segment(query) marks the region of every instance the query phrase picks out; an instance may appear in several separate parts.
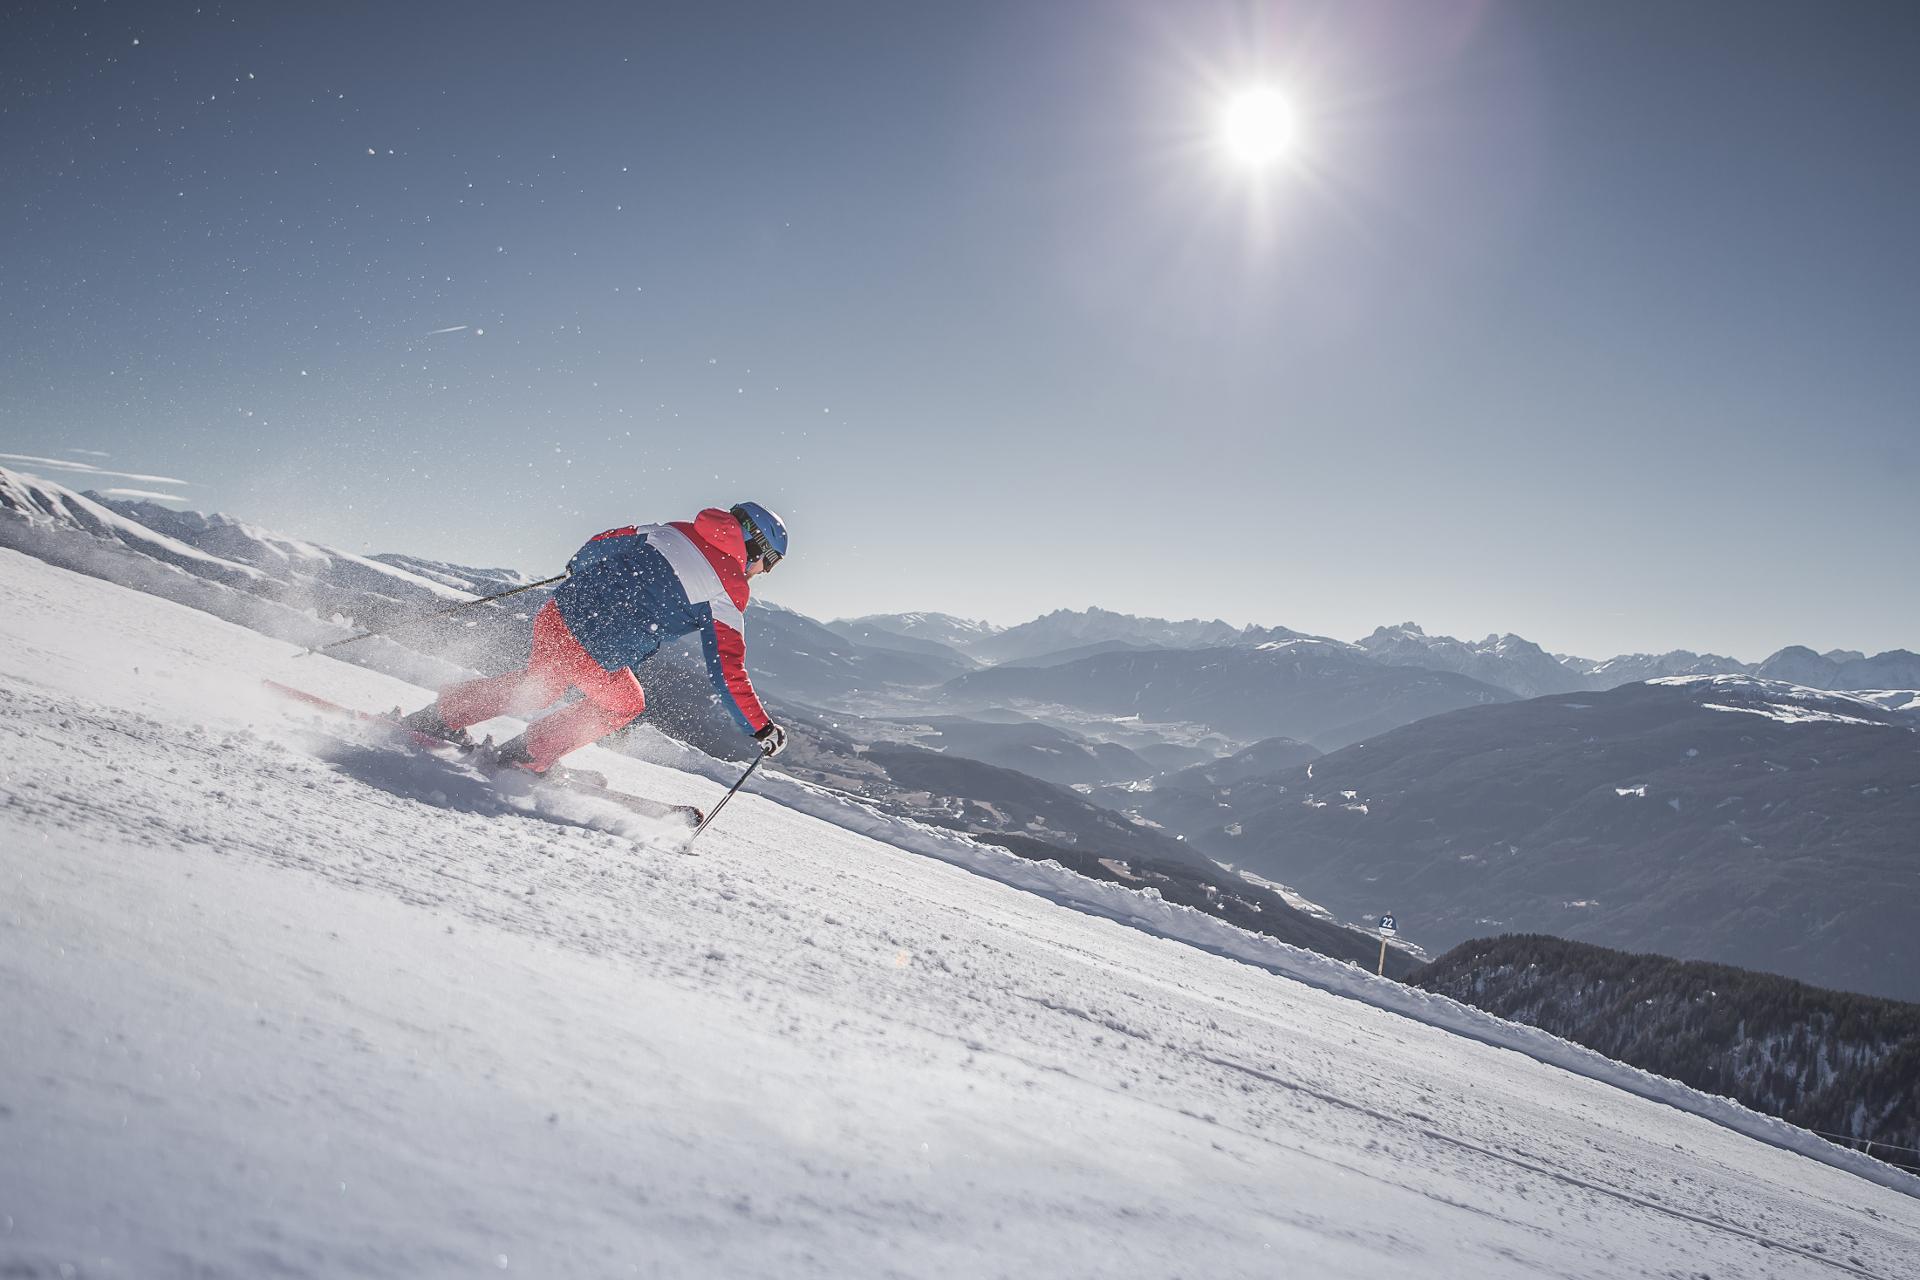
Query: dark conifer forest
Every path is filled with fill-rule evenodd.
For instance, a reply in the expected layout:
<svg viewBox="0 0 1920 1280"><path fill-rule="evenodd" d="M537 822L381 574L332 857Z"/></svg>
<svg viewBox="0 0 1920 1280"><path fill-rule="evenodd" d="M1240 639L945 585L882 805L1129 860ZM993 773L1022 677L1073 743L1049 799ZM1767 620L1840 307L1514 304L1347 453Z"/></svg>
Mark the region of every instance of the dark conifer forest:
<svg viewBox="0 0 1920 1280"><path fill-rule="evenodd" d="M1501 1016L1535 1026L1625 1062L1786 1119L1905 1167L1920 1164L1920 1005L1815 987L1780 976L1721 965L1622 951L1530 933L1468 941L1411 975L1409 982Z"/></svg>

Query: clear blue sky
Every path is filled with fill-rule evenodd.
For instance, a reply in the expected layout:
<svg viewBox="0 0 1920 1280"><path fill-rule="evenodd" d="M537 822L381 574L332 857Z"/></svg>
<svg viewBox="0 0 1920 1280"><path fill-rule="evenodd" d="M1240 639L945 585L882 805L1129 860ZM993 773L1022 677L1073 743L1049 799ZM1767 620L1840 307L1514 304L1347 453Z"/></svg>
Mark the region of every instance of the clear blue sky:
<svg viewBox="0 0 1920 1280"><path fill-rule="evenodd" d="M1919 648L1920 419L1920 7L1909 3L1056 3L692 4L28 4L11 8L0 54L0 453L84 456L96 466L179 477L185 502L345 546L553 571L596 529L753 497L789 516L796 550L767 595L820 617L925 607L1012 622L1060 605L1281 624L1349 637L1403 618L1463 636L1513 629L1557 650L1713 649L1753 659L1781 645ZM1257 177L1222 164L1213 129L1225 93L1262 79L1284 84L1302 116L1299 158Z"/></svg>

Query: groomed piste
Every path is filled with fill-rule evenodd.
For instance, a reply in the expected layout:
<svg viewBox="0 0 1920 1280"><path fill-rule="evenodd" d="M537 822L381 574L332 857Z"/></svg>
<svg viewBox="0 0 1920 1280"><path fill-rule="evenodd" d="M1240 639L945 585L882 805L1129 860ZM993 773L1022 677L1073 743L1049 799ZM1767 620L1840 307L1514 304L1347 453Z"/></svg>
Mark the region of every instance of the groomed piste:
<svg viewBox="0 0 1920 1280"><path fill-rule="evenodd" d="M1785 1126L1539 1035L1117 888L877 816L853 799L761 778L693 848L608 805L497 785L290 704L262 687L272 677L361 708L418 704L425 692L161 600L0 549L0 1247L0 1274L28 1276L348 1275L937 1276L1906 1276L1920 1250L1914 1180ZM662 744L654 764L594 750L578 760L638 795L710 804L724 773Z"/></svg>

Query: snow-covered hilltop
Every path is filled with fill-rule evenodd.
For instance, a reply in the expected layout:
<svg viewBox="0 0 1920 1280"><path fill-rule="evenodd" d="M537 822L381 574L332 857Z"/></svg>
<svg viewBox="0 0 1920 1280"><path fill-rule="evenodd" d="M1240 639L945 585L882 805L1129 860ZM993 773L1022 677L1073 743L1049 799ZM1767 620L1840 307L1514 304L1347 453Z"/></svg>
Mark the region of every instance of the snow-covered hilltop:
<svg viewBox="0 0 1920 1280"><path fill-rule="evenodd" d="M88 496L28 474L0 468L0 512L12 518L3 525L9 545L38 533L46 546L62 533L83 532L104 546L97 548L102 565L108 548L117 548L177 567L198 576L285 600L302 595L321 607L343 594L356 593L412 605L455 602L469 598L465 588L393 564L282 535L224 515L181 511L149 501Z"/></svg>
<svg viewBox="0 0 1920 1280"><path fill-rule="evenodd" d="M0 1272L23 1275L336 1274L419 1277L503 1271L548 1275L1076 1275L1555 1276L1672 1273L1901 1275L1920 1246L1914 1180L1783 1125L1450 1003L1203 919L1204 948L1159 936L1180 925L1153 896L1095 885L1076 909L1044 868L851 811L838 826L749 792L686 857L614 813L506 792L439 761L400 753L265 693L259 681L279 677L362 707L414 702L425 693L158 599L0 551L0 1013L8 1030L0 1063ZM720 785L693 772L592 752L619 785L670 800L711 801ZM793 805L845 805L773 778Z"/></svg>
<svg viewBox="0 0 1920 1280"><path fill-rule="evenodd" d="M835 625L843 624L868 627L892 633L903 638L928 641L966 651L974 644L997 634L1004 629L986 621L966 619L939 612L912 612L899 614L879 614L839 620Z"/></svg>

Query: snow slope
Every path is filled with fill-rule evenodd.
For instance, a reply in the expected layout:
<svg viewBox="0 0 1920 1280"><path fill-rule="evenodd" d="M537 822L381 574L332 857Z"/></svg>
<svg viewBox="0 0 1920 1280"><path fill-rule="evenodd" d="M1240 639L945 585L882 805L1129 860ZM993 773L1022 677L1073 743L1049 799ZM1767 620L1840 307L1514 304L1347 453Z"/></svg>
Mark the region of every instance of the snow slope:
<svg viewBox="0 0 1920 1280"><path fill-rule="evenodd" d="M16 1276L893 1275L1903 1276L1920 1253L1920 1204L1909 1178L1836 1150L1824 1164L1791 1151L1798 1131L1623 1069L1621 1079L1721 1122L1489 1043L1498 1040L1605 1075L1589 1054L1245 934L1196 948L1063 903L1069 881L1032 870L1034 893L995 880L1010 868L901 827L883 833L974 866L955 866L744 793L688 857L584 800L543 815L452 766L387 750L261 692L268 675L370 708L424 697L395 679L321 659L289 660L290 646L188 609L0 550L0 1163L0 1274ZM618 783L667 800L712 800L714 781L657 765L591 752ZM1106 911L1164 931L1192 926L1149 898ZM823 812L847 802L771 778L773 790Z"/></svg>

